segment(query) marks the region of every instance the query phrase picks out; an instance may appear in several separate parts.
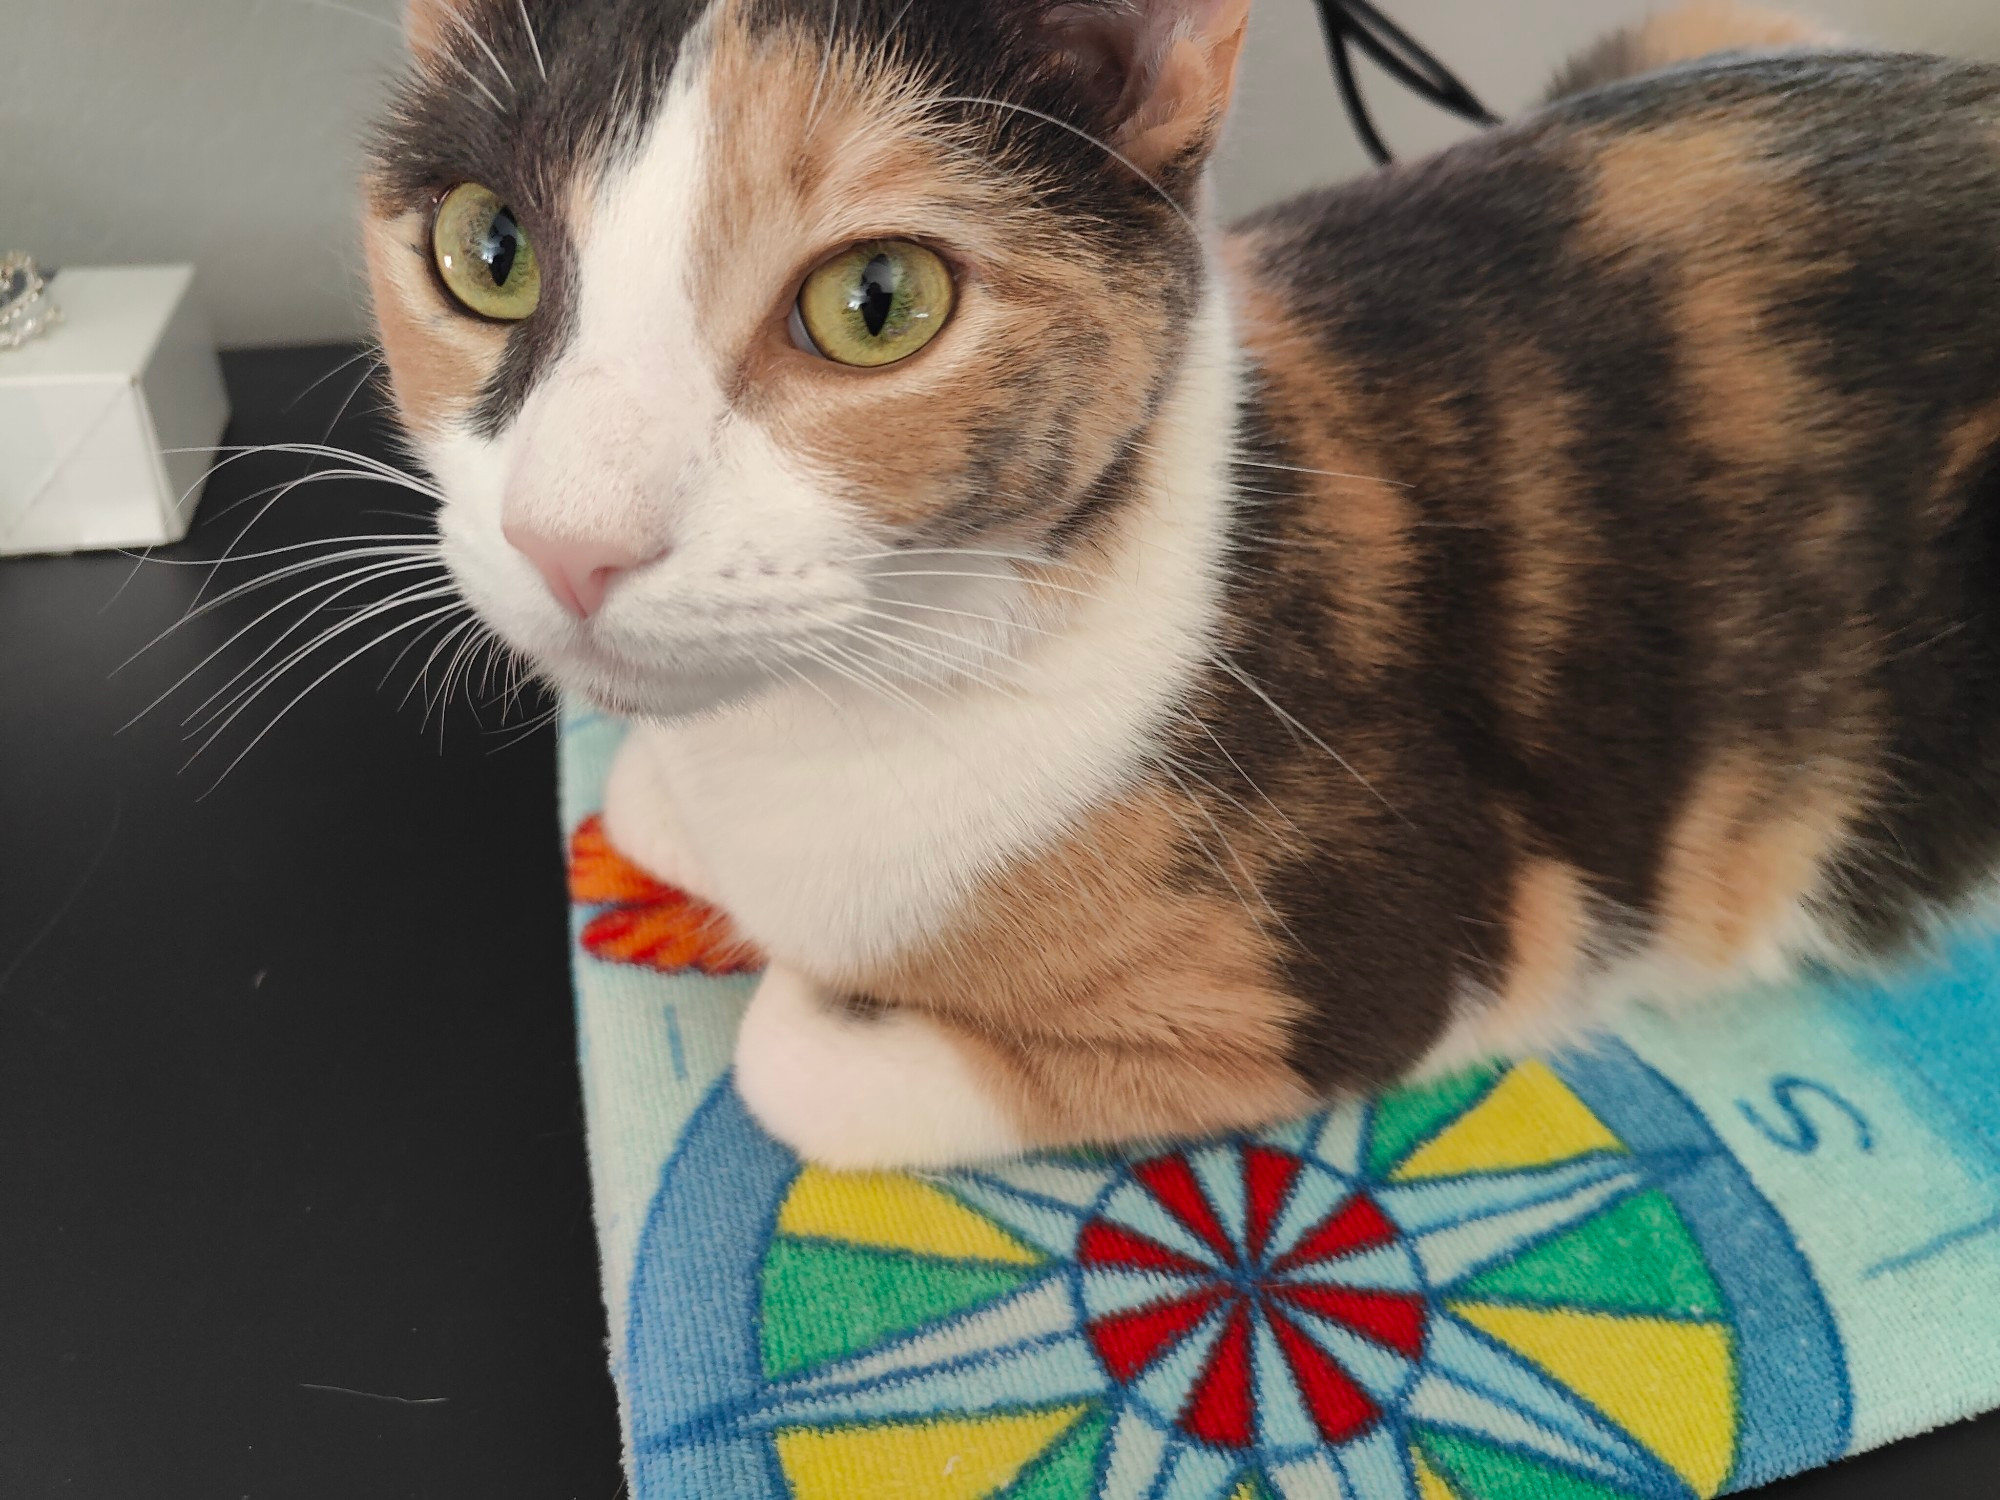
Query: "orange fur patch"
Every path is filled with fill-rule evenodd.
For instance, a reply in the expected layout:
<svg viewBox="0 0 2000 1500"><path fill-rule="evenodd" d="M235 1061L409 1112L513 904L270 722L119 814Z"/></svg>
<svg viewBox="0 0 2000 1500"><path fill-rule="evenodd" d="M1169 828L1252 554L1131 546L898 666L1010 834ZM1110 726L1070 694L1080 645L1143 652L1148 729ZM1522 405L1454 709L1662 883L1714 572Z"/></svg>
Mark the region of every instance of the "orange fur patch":
<svg viewBox="0 0 2000 1500"><path fill-rule="evenodd" d="M1586 887L1576 869L1557 860L1532 858L1524 862L1515 883L1507 923L1509 954L1491 1024L1510 1030L1527 1025L1563 1005L1578 980L1592 931Z"/></svg>
<svg viewBox="0 0 2000 1500"><path fill-rule="evenodd" d="M1762 758L1739 750L1717 754L1696 782L1670 838L1659 903L1662 941L1673 954L1718 971L1738 963L1781 932L1786 918L1799 902L1811 896L1860 812L1862 798L1842 784L1854 778L1820 766L1784 773Z"/></svg>
<svg viewBox="0 0 2000 1500"><path fill-rule="evenodd" d="M1554 362L1538 351L1524 348L1501 352L1491 385L1499 430L1499 468L1509 539L1501 618L1513 644L1505 659L1510 701L1522 735L1532 742L1542 739L1535 724L1554 689L1554 671L1578 627L1575 578L1598 557L1589 518L1578 501L1581 483L1572 454L1579 436L1573 395L1569 393Z"/></svg>
<svg viewBox="0 0 2000 1500"><path fill-rule="evenodd" d="M957 928L884 970L847 977L864 994L921 1011L975 1042L998 1095L1037 1140L1125 1140L1156 1133L1202 1133L1271 1121L1311 1103L1286 1058L1298 1005L1272 978L1274 948L1252 889L1268 863L1269 847L1239 828L1228 830L1232 853L1214 849L1245 899L1189 891L1173 872L1189 856L1193 830L1212 845L1218 836L1200 809L1181 794L1154 789L1103 809L1064 843L996 878L968 904Z"/></svg>
<svg viewBox="0 0 2000 1500"><path fill-rule="evenodd" d="M1586 138L1593 172L1592 200L1579 229L1585 254L1608 257L1682 255L1697 251L1704 240L1740 254L1750 236L1737 224L1724 236L1706 228L1740 212L1752 215L1752 222L1777 220L1765 197L1774 186L1785 184L1796 165L1771 153L1757 123L1739 118L1708 118L1676 123L1672 126Z"/></svg>
<svg viewBox="0 0 2000 1500"><path fill-rule="evenodd" d="M429 228L418 213L386 217L372 210L364 225L363 240L377 323L397 405L406 424L418 432L434 432L472 407L500 360L508 343L505 326L470 317L449 305L435 278L426 237Z"/></svg>

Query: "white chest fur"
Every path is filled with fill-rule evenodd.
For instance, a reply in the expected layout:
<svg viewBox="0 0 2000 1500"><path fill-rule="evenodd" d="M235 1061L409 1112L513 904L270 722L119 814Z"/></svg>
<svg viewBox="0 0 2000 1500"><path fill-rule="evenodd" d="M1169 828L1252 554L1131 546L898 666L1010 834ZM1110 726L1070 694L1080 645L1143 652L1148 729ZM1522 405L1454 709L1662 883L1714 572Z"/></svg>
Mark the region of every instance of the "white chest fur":
<svg viewBox="0 0 2000 1500"><path fill-rule="evenodd" d="M1200 318L1177 392L1164 408L1145 476L1146 495L1130 516L1116 552L1052 636L1036 637L1007 675L1006 690L968 685L921 697L922 710L855 689L826 696L799 686L711 720L636 726L609 790L606 815L612 839L645 866L718 904L769 954L831 982L859 973L946 929L982 883L1049 845L1141 771L1211 649L1217 620L1238 380L1227 310L1218 293Z"/></svg>

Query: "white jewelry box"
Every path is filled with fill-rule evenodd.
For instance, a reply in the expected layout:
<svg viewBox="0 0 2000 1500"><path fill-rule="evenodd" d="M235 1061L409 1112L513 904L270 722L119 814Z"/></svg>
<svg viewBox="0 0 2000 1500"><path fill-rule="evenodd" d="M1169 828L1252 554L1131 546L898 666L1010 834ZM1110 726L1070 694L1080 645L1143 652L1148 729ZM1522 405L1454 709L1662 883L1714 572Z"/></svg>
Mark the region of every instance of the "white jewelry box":
<svg viewBox="0 0 2000 1500"><path fill-rule="evenodd" d="M64 312L62 324L16 349L0 351L0 554L45 553L154 545L179 540L188 529L230 412L207 319L191 296L191 266L63 269L48 285Z"/></svg>

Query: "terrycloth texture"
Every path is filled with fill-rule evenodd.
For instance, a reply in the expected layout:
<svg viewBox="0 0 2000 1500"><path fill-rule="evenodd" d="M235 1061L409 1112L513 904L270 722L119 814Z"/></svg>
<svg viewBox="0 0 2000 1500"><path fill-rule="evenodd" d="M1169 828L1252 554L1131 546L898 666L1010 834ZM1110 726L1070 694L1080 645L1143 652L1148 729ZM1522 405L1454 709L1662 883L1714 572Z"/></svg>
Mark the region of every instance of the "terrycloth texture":
<svg viewBox="0 0 2000 1500"><path fill-rule="evenodd" d="M1889 993L1859 982L1759 995L1673 1022L1646 1016L1594 1051L1481 1072L1233 1142L1122 1160L1071 1157L933 1177L844 1178L804 1168L749 1121L725 1076L733 1034L753 980L660 972L697 959L739 968L749 955L718 952L671 896L621 866L589 830L619 725L577 717L564 733L565 818L578 846L578 992L604 1275L634 1495L699 1500L1548 1500L1705 1496L1755 1485L2000 1405L2000 940L1972 937Z"/></svg>

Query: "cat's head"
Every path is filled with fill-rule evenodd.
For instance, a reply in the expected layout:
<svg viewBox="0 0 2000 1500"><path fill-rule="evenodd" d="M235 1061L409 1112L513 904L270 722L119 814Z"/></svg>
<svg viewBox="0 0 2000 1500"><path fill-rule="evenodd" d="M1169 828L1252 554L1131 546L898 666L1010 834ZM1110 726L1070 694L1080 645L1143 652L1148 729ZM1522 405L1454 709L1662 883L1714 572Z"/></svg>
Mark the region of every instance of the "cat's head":
<svg viewBox="0 0 2000 1500"><path fill-rule="evenodd" d="M412 0L410 73L375 142L365 230L375 306L399 410L447 498L440 523L457 582L491 626L561 684L625 711L677 715L742 697L787 676L914 675L978 660L1029 611L1037 558L1062 559L1112 523L1146 461L1153 419L1183 362L1208 271L1199 223L1201 174L1226 108L1250 0Z"/></svg>

